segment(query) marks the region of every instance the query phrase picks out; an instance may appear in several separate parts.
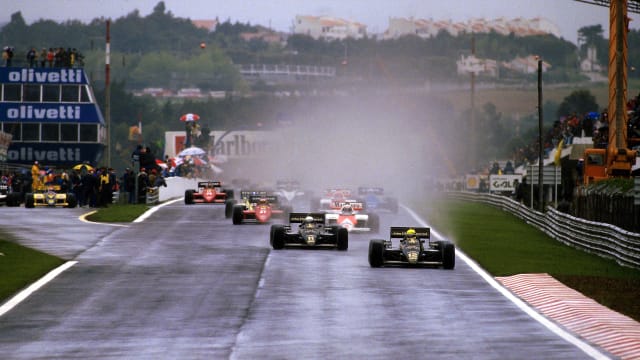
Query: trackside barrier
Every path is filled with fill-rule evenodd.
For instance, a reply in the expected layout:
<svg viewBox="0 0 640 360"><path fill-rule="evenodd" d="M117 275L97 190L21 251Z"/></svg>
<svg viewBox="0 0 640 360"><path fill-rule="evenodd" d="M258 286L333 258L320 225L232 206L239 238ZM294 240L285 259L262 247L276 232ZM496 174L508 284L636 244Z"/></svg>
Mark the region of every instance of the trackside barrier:
<svg viewBox="0 0 640 360"><path fill-rule="evenodd" d="M594 222L575 217L558 211L550 206L545 214L531 209L508 197L485 193L457 192L447 192L448 196L457 199L485 203L509 212L536 227L551 237L563 243L603 257L615 260L618 264L636 268L640 268L640 234L626 231L610 224Z"/></svg>
<svg viewBox="0 0 640 360"><path fill-rule="evenodd" d="M185 190L192 189L197 189L197 185L198 181L206 181L202 179L192 178L176 177L166 177L165 182L167 183L167 187L161 186L159 192L159 201L164 201L181 197L185 195Z"/></svg>
<svg viewBox="0 0 640 360"><path fill-rule="evenodd" d="M149 187L147 188L146 199L146 204L151 205L158 204L159 202L159 196L160 192L158 187Z"/></svg>

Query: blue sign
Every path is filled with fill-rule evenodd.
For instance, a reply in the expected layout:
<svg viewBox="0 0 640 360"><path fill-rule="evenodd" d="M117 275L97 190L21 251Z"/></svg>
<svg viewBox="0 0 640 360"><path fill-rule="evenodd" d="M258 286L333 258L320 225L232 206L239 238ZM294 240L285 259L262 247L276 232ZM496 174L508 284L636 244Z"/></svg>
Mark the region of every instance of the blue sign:
<svg viewBox="0 0 640 360"><path fill-rule="evenodd" d="M7 162L12 163L28 164L37 161L42 164L47 165L67 165L71 166L80 163L87 162L95 165L101 158L105 145L100 143L46 143L14 142L9 147L7 153Z"/></svg>
<svg viewBox="0 0 640 360"><path fill-rule="evenodd" d="M12 103L0 103L0 122L51 123L97 123L104 124L104 120L101 113L95 104L88 103Z"/></svg>
<svg viewBox="0 0 640 360"><path fill-rule="evenodd" d="M31 84L70 84L81 85L88 84L88 80L82 68L36 68L0 67L0 83Z"/></svg>

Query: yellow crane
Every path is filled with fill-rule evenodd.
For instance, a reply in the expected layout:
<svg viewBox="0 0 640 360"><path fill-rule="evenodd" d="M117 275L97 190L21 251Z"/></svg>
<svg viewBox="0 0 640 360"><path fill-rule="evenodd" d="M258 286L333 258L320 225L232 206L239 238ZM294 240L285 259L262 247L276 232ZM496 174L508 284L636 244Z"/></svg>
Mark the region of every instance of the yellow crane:
<svg viewBox="0 0 640 360"><path fill-rule="evenodd" d="M580 2L609 7L610 11L609 27L610 31L609 50L609 85L608 118L609 122L608 145L607 149L592 148L585 151L584 180L585 184L602 179L613 177L630 177L633 166L636 160L636 152L628 148L627 131L628 118L626 106L627 100L627 69L628 65L627 58L628 50L627 37L629 20L627 12L640 13L640 0L575 0Z"/></svg>

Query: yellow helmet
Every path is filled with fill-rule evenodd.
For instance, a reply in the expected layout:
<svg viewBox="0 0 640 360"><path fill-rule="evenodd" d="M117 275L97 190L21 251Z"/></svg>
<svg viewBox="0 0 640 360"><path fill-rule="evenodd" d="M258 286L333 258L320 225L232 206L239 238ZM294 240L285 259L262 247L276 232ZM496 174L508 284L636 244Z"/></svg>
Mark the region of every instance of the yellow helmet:
<svg viewBox="0 0 640 360"><path fill-rule="evenodd" d="M406 233L407 236L415 236L416 234L416 233L415 229L411 228L407 230Z"/></svg>

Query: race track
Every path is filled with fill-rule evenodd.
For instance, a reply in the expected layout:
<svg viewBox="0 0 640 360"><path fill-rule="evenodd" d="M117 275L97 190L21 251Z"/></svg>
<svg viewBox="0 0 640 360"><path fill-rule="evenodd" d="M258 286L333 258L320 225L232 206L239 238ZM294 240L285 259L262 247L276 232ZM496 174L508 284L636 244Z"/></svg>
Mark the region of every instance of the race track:
<svg viewBox="0 0 640 360"><path fill-rule="evenodd" d="M224 217L224 205L186 205L178 200L160 208L143 221L120 226L81 222L77 217L88 209L47 209L1 208L0 225L20 237L22 243L78 262L0 317L0 359L405 359L585 359L602 356L591 347L581 348L552 332L502 295L458 257L455 270L399 268L370 269L367 259L368 242L372 237L388 237L388 226L418 225L418 221L402 208L398 215L381 214L381 234L350 234L348 251L291 249L274 251L269 248L269 225L234 225Z"/></svg>

